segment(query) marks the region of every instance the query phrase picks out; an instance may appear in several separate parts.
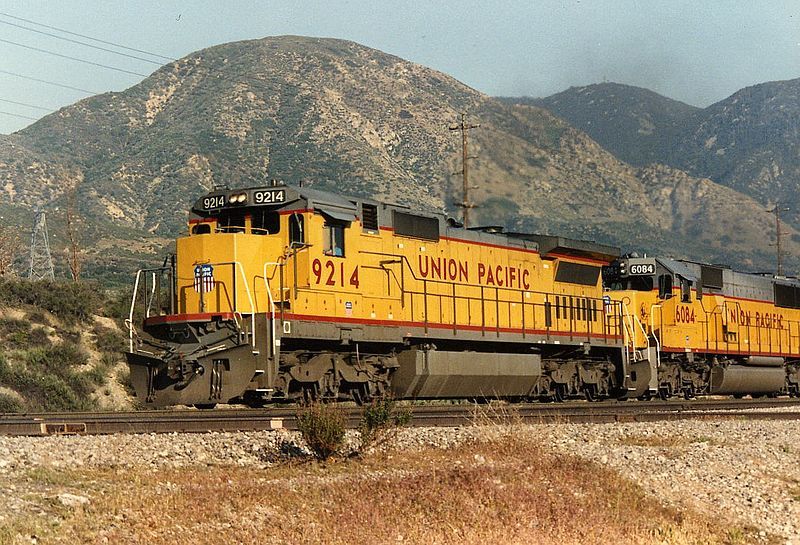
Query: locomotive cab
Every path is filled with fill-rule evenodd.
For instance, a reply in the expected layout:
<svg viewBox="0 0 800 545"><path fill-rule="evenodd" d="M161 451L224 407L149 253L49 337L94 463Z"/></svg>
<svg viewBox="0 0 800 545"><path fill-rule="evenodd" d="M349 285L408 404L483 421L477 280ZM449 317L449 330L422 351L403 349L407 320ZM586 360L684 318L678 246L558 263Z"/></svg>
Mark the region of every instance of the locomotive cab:
<svg viewBox="0 0 800 545"><path fill-rule="evenodd" d="M281 276L283 266L306 247L306 206L294 190L285 186L276 185L271 187L215 191L199 199L191 209L188 234L176 240L176 255L168 268L140 272L137 278L137 290L146 302L141 333L131 329L130 349L127 355L131 370L131 379L137 392L145 392L144 402L160 405L178 404L200 399L205 406L228 401L244 391L267 395L277 373L275 356L279 350L274 331L276 310L284 305L285 293ZM132 322L136 305L136 294L129 314ZM168 287L168 295L162 296L164 285ZM156 298L168 301L167 305L156 302Z"/></svg>

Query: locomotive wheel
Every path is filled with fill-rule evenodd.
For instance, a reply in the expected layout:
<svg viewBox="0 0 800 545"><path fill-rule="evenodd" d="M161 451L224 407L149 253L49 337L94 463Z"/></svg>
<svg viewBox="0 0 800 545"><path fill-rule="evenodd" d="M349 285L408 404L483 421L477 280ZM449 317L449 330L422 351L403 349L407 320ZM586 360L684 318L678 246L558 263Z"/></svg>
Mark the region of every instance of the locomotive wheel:
<svg viewBox="0 0 800 545"><path fill-rule="evenodd" d="M567 389L567 384L555 383L553 390L553 400L556 402L562 402L566 399Z"/></svg>
<svg viewBox="0 0 800 545"><path fill-rule="evenodd" d="M316 383L312 383L307 385L305 383L302 387L302 399L298 401L303 405L311 405L315 403L319 398Z"/></svg>
<svg viewBox="0 0 800 545"><path fill-rule="evenodd" d="M194 407L201 410L209 410L214 409L217 405L217 403L197 403L199 404L194 404Z"/></svg>
<svg viewBox="0 0 800 545"><path fill-rule="evenodd" d="M660 387L658 391L658 395L661 400L667 400L671 398L673 394L672 389L670 385L665 385L667 386Z"/></svg>
<svg viewBox="0 0 800 545"><path fill-rule="evenodd" d="M599 401L596 390L596 385L590 384L585 384L583 390L584 396L588 402L594 402Z"/></svg>

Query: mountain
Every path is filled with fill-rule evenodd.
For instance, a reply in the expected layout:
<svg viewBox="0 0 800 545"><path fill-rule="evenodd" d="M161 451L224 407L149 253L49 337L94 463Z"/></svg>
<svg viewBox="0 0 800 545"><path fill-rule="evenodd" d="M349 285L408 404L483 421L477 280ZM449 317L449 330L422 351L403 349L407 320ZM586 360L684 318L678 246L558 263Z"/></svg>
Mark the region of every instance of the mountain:
<svg viewBox="0 0 800 545"><path fill-rule="evenodd" d="M684 131L686 124L699 109L681 102L670 99L646 89L614 83L604 83L580 87L574 87L546 98L503 98L508 102L534 105L548 110L577 128L581 129L620 159L634 166L644 166L656 162L667 163L663 159L674 148L680 134Z"/></svg>
<svg viewBox="0 0 800 545"><path fill-rule="evenodd" d="M694 176L705 177L750 196L766 206L778 201L791 208L786 219L796 225L800 224L800 79L770 82L745 88L723 100L703 109L692 107L637 87L607 83L574 88L543 99L505 99L511 103L535 104L545 108L591 136L619 158L633 165L642 166L653 163L662 163L687 172Z"/></svg>
<svg viewBox="0 0 800 545"><path fill-rule="evenodd" d="M794 209L795 221L800 215L800 122L800 79L765 83L743 89L703 110L681 140L676 157L672 162L676 167L707 177L766 202L783 201Z"/></svg>
<svg viewBox="0 0 800 545"><path fill-rule="evenodd" d="M479 205L473 216L478 221L523 230L562 234L619 244L630 250L659 251L690 258L735 262L759 269L772 262L770 250L759 243L771 225L756 201L707 180L698 180L674 169L637 169L617 159L588 136L539 107L491 98L442 73L349 41L285 36L225 44L198 51L163 67L127 91L94 96L64 108L11 135L0 136L0 216L20 218L38 205L52 213L51 236L56 246L64 244L63 212L72 205L80 213L90 275L107 277L113 271L118 281L143 263L155 263L168 240L184 230L188 207L199 195L215 186L254 186L275 179L329 189L458 214L460 154L460 137L448 128L464 112L481 127L470 132L471 182L478 187L470 196ZM722 220L733 209L739 216L733 234ZM790 250L799 255L797 242L790 241Z"/></svg>

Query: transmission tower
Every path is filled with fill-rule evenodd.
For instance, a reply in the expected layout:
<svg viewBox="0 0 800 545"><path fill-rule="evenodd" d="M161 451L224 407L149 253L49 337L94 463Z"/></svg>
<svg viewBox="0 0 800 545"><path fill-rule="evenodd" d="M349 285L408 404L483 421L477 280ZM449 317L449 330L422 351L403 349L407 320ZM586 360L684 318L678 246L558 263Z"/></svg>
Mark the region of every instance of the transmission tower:
<svg viewBox="0 0 800 545"><path fill-rule="evenodd" d="M33 231L31 235L29 279L36 280L43 280L45 279L54 280L54 269L49 244L45 212L37 208L35 215Z"/></svg>
<svg viewBox="0 0 800 545"><path fill-rule="evenodd" d="M468 180L468 160L476 157L468 157L468 131L480 127L480 125L475 125L467 124L465 118L465 114L462 112L460 123L449 127L449 130L453 131L460 130L462 137L462 167L463 195L462 202L458 204L463 210L463 224L464 228L468 228L469 209L474 208L476 205L470 201L468 195L470 187Z"/></svg>

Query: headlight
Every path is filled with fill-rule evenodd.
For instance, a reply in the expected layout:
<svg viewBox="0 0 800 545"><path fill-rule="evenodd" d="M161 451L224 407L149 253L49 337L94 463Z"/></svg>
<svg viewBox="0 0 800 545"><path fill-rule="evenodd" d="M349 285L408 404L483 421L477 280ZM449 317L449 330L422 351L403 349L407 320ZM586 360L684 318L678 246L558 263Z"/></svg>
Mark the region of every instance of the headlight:
<svg viewBox="0 0 800 545"><path fill-rule="evenodd" d="M234 204L242 203L246 202L247 198L247 194L245 193L239 193L241 194L236 194L232 195L229 199L229 203L230 202Z"/></svg>

